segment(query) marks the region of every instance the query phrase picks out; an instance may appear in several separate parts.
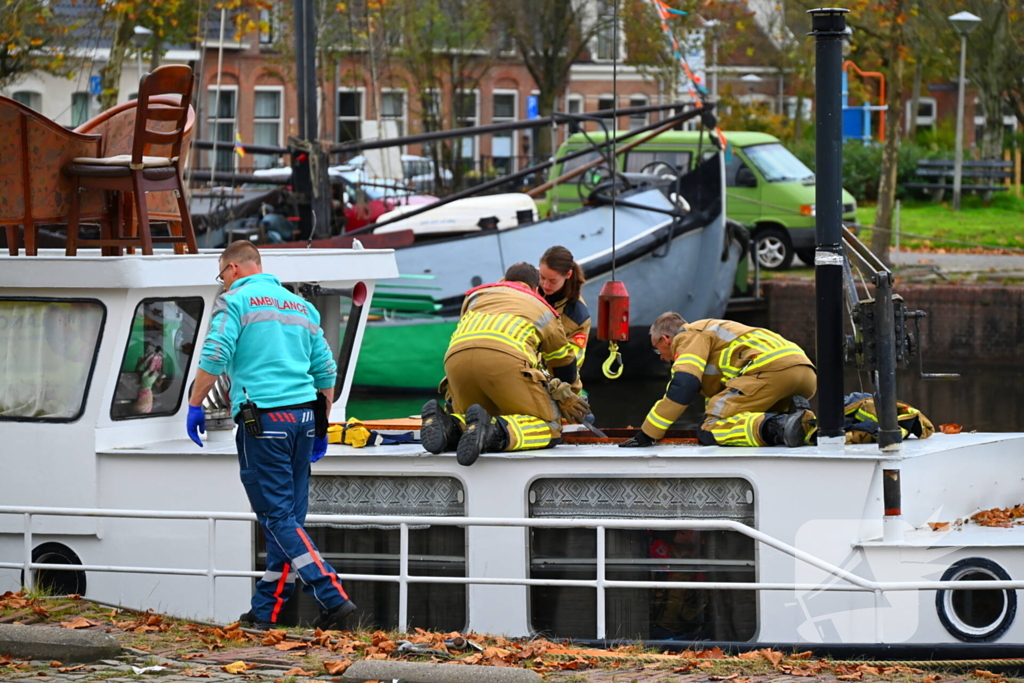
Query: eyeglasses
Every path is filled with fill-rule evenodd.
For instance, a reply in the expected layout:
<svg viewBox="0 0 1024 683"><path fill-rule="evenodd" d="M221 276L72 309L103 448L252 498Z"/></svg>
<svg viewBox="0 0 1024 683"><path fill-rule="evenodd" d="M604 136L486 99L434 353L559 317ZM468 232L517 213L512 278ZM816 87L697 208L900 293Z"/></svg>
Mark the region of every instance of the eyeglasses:
<svg viewBox="0 0 1024 683"><path fill-rule="evenodd" d="M216 281L221 284L225 284L224 283L222 275L234 264L228 263L220 272L216 278Z"/></svg>

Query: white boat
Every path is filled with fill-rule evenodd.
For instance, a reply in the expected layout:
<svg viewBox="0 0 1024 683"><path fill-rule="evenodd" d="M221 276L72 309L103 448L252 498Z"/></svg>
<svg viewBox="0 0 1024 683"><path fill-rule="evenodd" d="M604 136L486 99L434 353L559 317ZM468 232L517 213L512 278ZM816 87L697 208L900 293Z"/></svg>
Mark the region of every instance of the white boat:
<svg viewBox="0 0 1024 683"><path fill-rule="evenodd" d="M537 208L534 199L525 193L515 192L465 198L454 201L439 208L421 213L405 220L398 220L375 230L375 235L412 229L414 235L429 235L458 234L482 231L481 219L494 218L497 230L506 230L522 223L532 223L537 217ZM388 221L421 207L408 205L398 207L380 216L378 222Z"/></svg>
<svg viewBox="0 0 1024 683"><path fill-rule="evenodd" d="M955 524L982 509L1018 505L1022 495L1024 434L936 434L886 454L871 445L782 448L720 448L685 442L629 450L582 441L539 451L485 455L471 468L460 467L452 454L428 455L417 444L363 448L333 445L313 469L308 527L320 548L346 581L364 624L385 628L463 629L514 636L542 633L560 637L764 643L867 643L1024 645L1024 626L1016 611L1017 591L1024 586L1024 529ZM0 468L6 475L0 515L0 591L18 589L30 559L49 568L32 567L24 583L42 579L99 601L227 622L245 610L262 561L260 540L240 483L231 429L212 430L203 450L186 438L184 392L195 373L194 351L205 333L219 286L214 283L217 253L195 255L0 257ZM287 282L346 288L398 275L394 253L388 250L280 250L263 253L265 268ZM162 374L149 407L139 389L140 358L163 354ZM349 363L332 419L343 420L353 365ZM308 618L314 606L297 597L289 608L291 618ZM367 306L351 339L357 354Z"/></svg>

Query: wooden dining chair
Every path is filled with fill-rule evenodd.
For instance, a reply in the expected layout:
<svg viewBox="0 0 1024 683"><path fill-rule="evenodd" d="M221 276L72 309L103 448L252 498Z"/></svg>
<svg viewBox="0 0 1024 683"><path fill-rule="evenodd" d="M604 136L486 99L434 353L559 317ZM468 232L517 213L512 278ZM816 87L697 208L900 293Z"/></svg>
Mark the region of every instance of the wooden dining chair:
<svg viewBox="0 0 1024 683"><path fill-rule="evenodd" d="M78 246L114 247L119 254L122 248L140 247L144 255L152 255L154 243L173 243L176 253L182 253L187 246L188 253L199 253L187 205L182 177L182 139L187 124L194 78L188 66L167 65L145 75L140 84L131 153L105 157L81 157L73 159L64 169L64 173L73 179L74 187L69 221L66 254L76 256ZM124 210L113 229L99 239L85 240L79 238L79 194L86 188L133 194L138 235L131 234ZM146 192L174 191L181 219L179 223L172 223L169 236L152 236L146 202ZM151 106L150 98L159 95L179 95L178 104L162 103L158 106ZM153 130L150 122L173 122L173 130ZM154 145L169 150L168 156L149 156Z"/></svg>

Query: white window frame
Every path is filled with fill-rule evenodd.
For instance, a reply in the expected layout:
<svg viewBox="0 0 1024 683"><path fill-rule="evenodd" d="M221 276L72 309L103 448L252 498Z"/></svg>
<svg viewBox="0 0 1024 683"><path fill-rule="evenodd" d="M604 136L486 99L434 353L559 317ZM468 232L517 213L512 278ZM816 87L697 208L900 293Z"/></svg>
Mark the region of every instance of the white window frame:
<svg viewBox="0 0 1024 683"><path fill-rule="evenodd" d="M600 32L597 32L591 40L590 50L592 59L594 63L603 64L609 64L614 61L614 57L601 57L599 54L599 48ZM624 27L622 23L622 16L620 11L619 18L619 24L617 33L618 43L616 46L617 58L619 62L624 61L626 56L625 49L625 38ZM600 5L606 2L609 6L609 13L611 10L611 5L618 0L590 0L590 5L594 21L598 21L599 17Z"/></svg>
<svg viewBox="0 0 1024 683"><path fill-rule="evenodd" d="M493 89L491 93L492 103L492 112L491 123L502 123L520 120L520 102L519 91L516 89ZM494 107L494 97L500 95L513 95L513 118L495 116ZM518 170L517 155L519 140L518 131L511 131L511 164L510 168L514 172ZM495 158L493 147L493 135L492 137L492 143L491 158Z"/></svg>
<svg viewBox="0 0 1024 683"><path fill-rule="evenodd" d="M338 99L341 93L359 93L358 117L356 130L357 132L357 140L362 140L362 125L366 118L366 88L363 86L356 87L338 87L335 92L334 108L335 130L335 141L340 142L339 134L342 120L349 121L354 120L349 116L341 117Z"/></svg>
<svg viewBox="0 0 1024 683"><path fill-rule="evenodd" d="M285 97L283 85L260 85L254 87L254 93L265 92L277 92L279 97L279 115L276 121L278 125L278 134L276 142L274 144L278 146L283 146L283 141L285 118ZM256 134L256 126L261 123L270 123L274 119L262 118L257 118L255 110L256 104L256 98L254 94L253 105L253 144L255 144ZM275 160L271 167L275 167L279 165L280 157L275 157ZM272 155L253 155L256 156L274 156ZM262 166L257 166L257 168L267 168Z"/></svg>
<svg viewBox="0 0 1024 683"><path fill-rule="evenodd" d="M650 113L644 113L646 114L632 115L629 116L629 129L632 130L646 126L650 123ZM650 102L650 98L645 94L639 93L637 94L629 95L629 107L638 106L647 106ZM643 122L638 125L634 126L634 118L643 117ZM635 104L635 101L639 101L642 100L643 104Z"/></svg>
<svg viewBox="0 0 1024 683"><path fill-rule="evenodd" d="M208 85L207 92L205 126L208 136L216 135L216 127L222 123L232 123L232 133L230 141L217 140L218 144L217 154L223 153L219 144L223 142L231 153L232 164L230 169L232 172L237 169L238 161L238 156L234 153L235 135L238 131L239 111L240 104L238 94L239 89L237 84L221 84L220 91L222 95L226 92L232 92L234 99L234 110L232 119L222 119L218 116L211 116L211 114L218 114L219 103L217 99L217 87L215 83ZM213 150L207 150L208 168L215 169L215 159L213 155ZM218 168L216 172L225 172L225 169ZM216 140L215 136L207 139ZM212 126L215 131L210 131Z"/></svg>
<svg viewBox="0 0 1024 683"><path fill-rule="evenodd" d="M925 127L934 128L937 120L937 102L936 98L923 96L919 98L919 103L930 103L932 107L932 116L916 116L918 129ZM911 122L911 117L916 114L910 110L914 99L910 98L905 102L905 124L909 130Z"/></svg>
<svg viewBox="0 0 1024 683"><path fill-rule="evenodd" d="M399 136L407 135L409 131L408 123L409 99L408 91L404 88L383 87L380 89L381 101L381 111L377 112L379 130L383 132L383 123L385 119L399 121L401 125L399 132ZM383 96L397 93L402 95L402 104L400 116L396 117L389 116L385 117L383 113ZM404 152L404 145L401 150Z"/></svg>
<svg viewBox="0 0 1024 683"><path fill-rule="evenodd" d="M482 100L481 95L481 91L479 88L470 90L453 91L452 98L453 117L456 128L464 127L458 115L457 96L473 95L474 99L475 109L472 119L474 122L468 125L475 126L480 125ZM473 147L473 152L471 156L463 156L461 148L457 158L471 160L475 163L479 162L480 154L480 146L477 137L470 137Z"/></svg>
<svg viewBox="0 0 1024 683"><path fill-rule="evenodd" d="M274 44L276 32L280 29L276 14L273 8L260 8L258 14L258 21L267 23L267 30L265 31L257 25L257 38L259 46L268 47Z"/></svg>
<svg viewBox="0 0 1024 683"><path fill-rule="evenodd" d="M43 93L36 90L22 89L11 93L11 98L40 113L42 113L43 101ZM26 94L29 95L30 102L33 97L37 99L39 106L37 108L27 103L21 102L15 97L22 94Z"/></svg>
<svg viewBox="0 0 1024 683"><path fill-rule="evenodd" d="M579 94L571 94L566 96L566 113L574 113L583 114L585 111L585 99L583 95ZM570 103L574 103L572 102L578 103L579 107L577 112L571 112Z"/></svg>
<svg viewBox="0 0 1024 683"><path fill-rule="evenodd" d="M787 118L791 119L795 118L798 99L796 96L787 96L785 99L785 113ZM809 97L803 97L802 118L806 123L812 121L813 103L813 99Z"/></svg>

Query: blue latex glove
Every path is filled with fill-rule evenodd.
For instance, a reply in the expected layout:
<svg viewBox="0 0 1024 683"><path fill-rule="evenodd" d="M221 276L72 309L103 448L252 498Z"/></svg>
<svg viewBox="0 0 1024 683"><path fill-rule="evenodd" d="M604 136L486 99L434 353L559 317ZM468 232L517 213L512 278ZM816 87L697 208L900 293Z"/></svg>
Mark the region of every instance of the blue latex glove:
<svg viewBox="0 0 1024 683"><path fill-rule="evenodd" d="M189 405L187 419L187 431L190 438L200 447L204 445L199 436L201 432L204 436L206 432L205 415L202 407L194 406Z"/></svg>
<svg viewBox="0 0 1024 683"><path fill-rule="evenodd" d="M315 437L314 440L311 455L310 462L316 462L323 457L326 453L328 442L327 436L322 437Z"/></svg>

